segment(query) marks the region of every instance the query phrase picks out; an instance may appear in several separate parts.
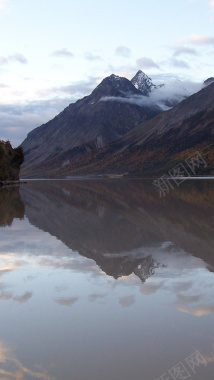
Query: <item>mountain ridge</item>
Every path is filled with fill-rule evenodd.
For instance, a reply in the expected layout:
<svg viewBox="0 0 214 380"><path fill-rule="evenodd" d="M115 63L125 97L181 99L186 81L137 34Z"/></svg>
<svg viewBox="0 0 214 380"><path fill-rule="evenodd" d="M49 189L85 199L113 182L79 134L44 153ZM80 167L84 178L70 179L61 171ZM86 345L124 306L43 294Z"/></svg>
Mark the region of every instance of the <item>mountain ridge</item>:
<svg viewBox="0 0 214 380"><path fill-rule="evenodd" d="M184 100L171 110L163 112L152 119L134 128L123 137L100 149L95 152L88 152L84 155L75 156L71 149L62 159L66 160L73 155L73 159L62 167L59 167L58 162L53 159L49 160L41 167L37 166L34 171L25 175L40 173L44 175L60 177L61 176L94 174L98 175L105 174L118 174L140 176L150 175L155 176L169 170L174 166L195 152L199 150L208 164L204 173L213 173L214 151L214 131L213 127L214 119L214 82L205 87L197 93ZM83 145L78 149L84 149ZM201 174L200 170L197 174Z"/></svg>
<svg viewBox="0 0 214 380"><path fill-rule="evenodd" d="M25 161L22 168L26 168L51 158L58 154L80 146L85 145L86 151L94 151L105 146L121 137L130 130L141 123L153 117L162 111L160 107L154 104L146 104L142 106L132 103L123 103L120 101L114 101L114 99L127 99L131 96L142 96L141 92L135 88L133 84L127 79L113 74L106 78L94 89L90 95L78 100L76 103L72 103L63 111L52 120L30 132L22 144L25 155ZM102 101L106 97L110 97L113 101Z"/></svg>
<svg viewBox="0 0 214 380"><path fill-rule="evenodd" d="M28 155L28 151L24 149L27 160L22 169L22 176L37 176L57 177L77 175L100 175L113 174L143 176L150 174L156 175L164 170L168 170L181 160L186 154L186 158L197 150L205 154L208 163L206 173L213 173L213 146L214 94L214 83L204 86L201 90L185 99L171 109L164 112L153 106L141 106L129 103L131 95L135 99L139 96L144 99L149 99L148 95L139 95L140 91L127 79L113 74L101 82L90 95L70 105L51 121L29 134L23 146L32 138L34 145L29 152L32 159ZM60 145L54 144L52 151L44 150L44 146L51 146L52 142L58 139L60 134ZM68 119L72 115L73 128ZM106 102L103 98L103 93L107 98ZM40 160L34 159L36 154ZM140 76L145 77L139 71ZM151 79L147 77L149 84ZM82 127L78 124L82 122Z"/></svg>

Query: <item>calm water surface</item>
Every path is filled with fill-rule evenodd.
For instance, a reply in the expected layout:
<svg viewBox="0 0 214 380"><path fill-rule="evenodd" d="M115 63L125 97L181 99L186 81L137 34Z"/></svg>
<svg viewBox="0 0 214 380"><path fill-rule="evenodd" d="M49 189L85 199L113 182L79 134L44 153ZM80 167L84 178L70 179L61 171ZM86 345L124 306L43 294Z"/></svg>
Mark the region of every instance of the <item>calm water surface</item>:
<svg viewBox="0 0 214 380"><path fill-rule="evenodd" d="M186 181L161 199L151 184L145 181L135 180L101 181L30 181L19 188L0 189L0 379L115 380L172 380L199 379L214 380L214 194L213 189L214 181Z"/></svg>

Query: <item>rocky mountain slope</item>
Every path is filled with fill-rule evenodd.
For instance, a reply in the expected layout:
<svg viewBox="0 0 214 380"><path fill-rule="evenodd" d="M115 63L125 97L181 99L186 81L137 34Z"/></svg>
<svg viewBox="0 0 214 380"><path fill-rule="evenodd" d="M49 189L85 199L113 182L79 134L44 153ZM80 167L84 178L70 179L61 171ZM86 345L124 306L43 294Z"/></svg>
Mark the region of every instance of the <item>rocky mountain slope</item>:
<svg viewBox="0 0 214 380"><path fill-rule="evenodd" d="M136 98L142 98L143 94L127 79L115 75L111 75L103 80L90 95L85 97L70 105L62 112L52 120L29 133L26 139L22 144L25 155L25 160L22 171L28 168L58 157L60 166L66 165L68 161L83 155L88 152L94 152L114 141L119 139L132 129L143 122L148 120L159 114L162 110L159 106L153 103L148 103L140 106L135 103ZM148 92L148 85L154 86L144 73L145 85ZM66 159L61 161L59 156L67 152ZM141 90L143 83L141 79Z"/></svg>
<svg viewBox="0 0 214 380"><path fill-rule="evenodd" d="M206 162L206 165L201 166L196 174L213 174L214 168L214 83L211 83L195 94L184 100L171 110L161 113L150 120L141 124L129 132L123 137L105 147L94 152L89 152L80 157L72 158L69 151L56 158L51 158L41 165L37 165L29 171L24 172L25 175L33 174L45 176L44 175L56 177L73 175L100 174L124 174L134 176L154 176L162 174L189 157L198 150ZM67 164L63 166L58 164L67 160Z"/></svg>
<svg viewBox="0 0 214 380"><path fill-rule="evenodd" d="M154 90L164 85L157 85L153 84L152 80L146 74L140 70L136 73L136 75L132 78L131 82L142 94L143 95L147 96Z"/></svg>

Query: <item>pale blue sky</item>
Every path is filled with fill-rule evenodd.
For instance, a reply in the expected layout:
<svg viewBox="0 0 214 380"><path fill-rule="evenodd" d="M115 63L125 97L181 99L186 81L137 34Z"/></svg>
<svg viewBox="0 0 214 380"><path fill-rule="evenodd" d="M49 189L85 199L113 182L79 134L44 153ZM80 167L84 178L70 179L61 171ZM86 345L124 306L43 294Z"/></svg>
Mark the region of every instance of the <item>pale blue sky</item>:
<svg viewBox="0 0 214 380"><path fill-rule="evenodd" d="M97 0L36 0L0 0L0 32L1 37L0 58L0 139L10 139L14 145L21 143L29 131L50 119L70 103L83 96L89 94L98 83L106 76L114 73L131 79L139 68L156 82L176 78L187 81L199 82L214 75L213 63L214 53L214 0L105 0L101 2Z"/></svg>

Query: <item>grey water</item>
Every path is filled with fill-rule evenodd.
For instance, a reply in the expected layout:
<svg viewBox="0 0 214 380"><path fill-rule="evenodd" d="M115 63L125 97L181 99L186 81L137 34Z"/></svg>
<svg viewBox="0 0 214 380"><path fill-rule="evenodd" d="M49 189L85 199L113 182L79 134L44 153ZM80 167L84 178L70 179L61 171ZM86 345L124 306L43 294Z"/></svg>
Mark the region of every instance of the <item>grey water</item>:
<svg viewBox="0 0 214 380"><path fill-rule="evenodd" d="M178 187L161 197L150 181L136 180L113 180L34 181L21 184L20 188L0 188L0 379L119 380L156 380L197 379L213 380L214 374L214 180L185 181Z"/></svg>

